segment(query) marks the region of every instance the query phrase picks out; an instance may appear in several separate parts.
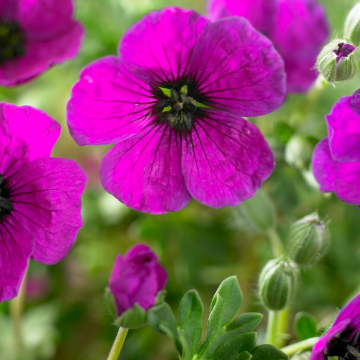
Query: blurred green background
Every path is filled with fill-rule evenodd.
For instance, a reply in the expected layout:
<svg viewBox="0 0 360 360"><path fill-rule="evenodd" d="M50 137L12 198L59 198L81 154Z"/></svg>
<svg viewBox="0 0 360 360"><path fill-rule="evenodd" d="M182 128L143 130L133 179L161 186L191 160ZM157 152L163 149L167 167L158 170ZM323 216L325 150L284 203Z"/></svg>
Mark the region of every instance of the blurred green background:
<svg viewBox="0 0 360 360"><path fill-rule="evenodd" d="M158 254L169 275L167 300L176 312L181 296L189 289L196 288L204 301L207 315L211 297L222 279L233 274L237 275L245 298L242 311L257 311L265 313L257 295L257 277L262 267L273 255L266 235L252 233L241 221L239 213L231 208L215 210L193 201L182 211L159 216L147 215L128 209L101 188L98 174L101 159L109 147L78 147L69 135L65 120L65 108L72 86L77 80L81 69L95 59L110 54L116 54L118 43L125 30L149 11L173 5L205 12L205 0L170 1L166 0L77 0L76 16L87 30L81 51L76 59L50 70L29 84L10 89L0 88L0 100L20 105L26 104L42 109L63 125L63 130L53 155L74 159L85 169L89 179L83 199L83 211L84 225L69 256L56 266L47 266L31 261L28 276L28 289L24 317L24 328L29 347L29 359L81 360L97 360L106 358L117 331L103 305L103 295L116 253L123 253L134 244L140 242L149 244ZM317 265L302 272L292 306L293 314L301 310L311 312L325 327L337 307L341 307L350 296L360 291L360 233L359 228L360 212L358 207L342 203L335 196L322 194L313 187L311 176L304 169L308 168L312 149L318 140L326 136L325 116L339 97L350 94L360 87L360 74L352 80L326 89L301 121L291 118L293 111L302 106L304 95L290 96L282 108L270 115L254 120L269 141L276 155L277 163L276 170L262 188L273 201L276 211L276 221L281 238L285 241L289 223L318 209L322 217L331 219L332 242L329 252ZM176 353L170 340L147 327L129 334L121 358L131 360L145 360L176 359ZM15 346L9 315L9 305L4 303L0 305L0 360L14 360ZM341 36L344 19L355 1L323 0L329 18L332 34ZM300 152L303 169L288 163L292 157L298 163L298 155L286 144L293 133L301 136L306 145ZM263 334L266 323L265 318L259 328L259 337ZM287 146L290 157L286 160L284 154Z"/></svg>

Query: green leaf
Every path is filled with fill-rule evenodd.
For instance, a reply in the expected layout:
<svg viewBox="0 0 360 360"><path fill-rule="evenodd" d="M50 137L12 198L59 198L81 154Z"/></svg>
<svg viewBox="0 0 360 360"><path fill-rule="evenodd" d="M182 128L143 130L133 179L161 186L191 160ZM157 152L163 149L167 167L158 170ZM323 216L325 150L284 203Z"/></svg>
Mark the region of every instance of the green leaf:
<svg viewBox="0 0 360 360"><path fill-rule="evenodd" d="M236 276L231 276L223 281L220 285L215 294L212 301L210 310L211 310L208 326L218 327L227 325L232 319L242 305L243 297L238 281ZM218 295L220 295L222 300L220 303ZM212 319L212 314L215 314L214 319Z"/></svg>
<svg viewBox="0 0 360 360"><path fill-rule="evenodd" d="M263 315L259 313L244 313L235 318L230 324L226 326L225 331L229 331L237 329L239 332L241 329L242 333L245 333L252 332L258 325L261 322Z"/></svg>
<svg viewBox="0 0 360 360"><path fill-rule="evenodd" d="M126 311L119 317L114 322L117 326L126 328L131 329L136 329L145 326L147 323L146 311L141 307L139 305L135 304L132 308Z"/></svg>
<svg viewBox="0 0 360 360"><path fill-rule="evenodd" d="M238 356L240 354L244 351L251 351L255 347L256 343L256 333L247 333L238 336L227 342L218 349L213 359L216 360L235 360Z"/></svg>
<svg viewBox="0 0 360 360"><path fill-rule="evenodd" d="M283 352L274 346L267 344L263 344L265 345L260 345L255 347L251 352L252 356L252 360L287 360L288 356Z"/></svg>
<svg viewBox="0 0 360 360"><path fill-rule="evenodd" d="M115 301L113 296L109 288L105 288L104 296L104 300L105 306L112 318L115 319L117 318L117 311Z"/></svg>
<svg viewBox="0 0 360 360"><path fill-rule="evenodd" d="M226 331L225 327L232 319L239 309L242 303L243 297L236 277L232 276L223 281L215 294L211 304L211 311L208 322L206 338L203 344L200 346L197 357L199 359L212 359L218 349L225 343L231 340L237 336L243 334L242 328Z"/></svg>
<svg viewBox="0 0 360 360"><path fill-rule="evenodd" d="M296 314L295 321L295 332L299 340L305 340L309 338L317 336L317 322L315 317L308 313L304 312L300 312Z"/></svg>
<svg viewBox="0 0 360 360"><path fill-rule="evenodd" d="M192 356L195 354L199 346L202 330L202 318L204 310L202 302L196 290L189 290L183 297L180 303L179 308L179 330L186 334L189 342L189 350Z"/></svg>

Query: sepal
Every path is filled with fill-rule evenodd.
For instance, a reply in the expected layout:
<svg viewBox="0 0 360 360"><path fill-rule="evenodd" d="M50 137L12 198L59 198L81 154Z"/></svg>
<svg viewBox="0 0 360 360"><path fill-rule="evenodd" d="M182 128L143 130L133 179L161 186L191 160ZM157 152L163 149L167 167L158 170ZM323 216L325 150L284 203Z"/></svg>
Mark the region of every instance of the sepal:
<svg viewBox="0 0 360 360"><path fill-rule="evenodd" d="M127 310L118 317L115 319L114 323L116 326L131 329L137 329L146 325L147 325L147 318L146 311L141 307L137 304L136 303L133 307Z"/></svg>

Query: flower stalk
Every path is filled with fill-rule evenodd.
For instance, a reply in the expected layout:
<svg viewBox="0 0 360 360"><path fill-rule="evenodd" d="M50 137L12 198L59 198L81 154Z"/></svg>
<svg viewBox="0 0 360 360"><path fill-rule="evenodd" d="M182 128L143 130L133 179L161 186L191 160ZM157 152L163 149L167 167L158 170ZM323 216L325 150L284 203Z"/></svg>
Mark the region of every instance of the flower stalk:
<svg viewBox="0 0 360 360"><path fill-rule="evenodd" d="M108 357L107 360L117 360L119 356L126 338L128 331L128 329L126 328L120 327L114 342L111 349Z"/></svg>
<svg viewBox="0 0 360 360"><path fill-rule="evenodd" d="M289 356L291 356L296 353L299 352L312 349L312 348L316 343L319 339L318 337L313 337L297 343L289 345L285 347L281 348L281 350Z"/></svg>
<svg viewBox="0 0 360 360"><path fill-rule="evenodd" d="M277 321L278 315L276 311L270 310L269 310L267 327L266 338L266 343L271 345L275 345L276 344L277 328Z"/></svg>
<svg viewBox="0 0 360 360"><path fill-rule="evenodd" d="M22 284L17 297L10 301L10 312L12 320L14 332L15 337L18 350L19 353L23 353L22 352L26 347L23 335L22 326L22 314L24 306L26 287L26 273L25 273Z"/></svg>
<svg viewBox="0 0 360 360"><path fill-rule="evenodd" d="M279 236L277 232L274 228L270 228L267 232L267 233L271 246L274 257L277 258L284 254L285 252L284 247Z"/></svg>

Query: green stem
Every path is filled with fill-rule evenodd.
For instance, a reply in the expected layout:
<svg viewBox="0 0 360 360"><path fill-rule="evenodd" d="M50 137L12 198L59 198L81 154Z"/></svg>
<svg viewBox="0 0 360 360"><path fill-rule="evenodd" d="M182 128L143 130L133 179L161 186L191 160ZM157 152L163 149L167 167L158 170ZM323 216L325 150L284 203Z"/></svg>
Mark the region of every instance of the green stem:
<svg viewBox="0 0 360 360"><path fill-rule="evenodd" d="M18 352L22 353L25 348L25 342L23 337L22 324L22 314L24 306L25 295L26 285L26 273L23 279L23 281L18 294L17 297L10 301L10 313L12 320L15 338L16 340Z"/></svg>
<svg viewBox="0 0 360 360"><path fill-rule="evenodd" d="M117 335L114 342L108 357L107 360L117 360L119 356L126 338L128 331L128 330L129 329L120 327Z"/></svg>
<svg viewBox="0 0 360 360"><path fill-rule="evenodd" d="M268 320L266 338L266 343L271 345L275 345L276 344L277 326L277 314L275 311L269 310Z"/></svg>
<svg viewBox="0 0 360 360"><path fill-rule="evenodd" d="M289 345L285 347L281 348L281 350L289 356L290 356L298 352L312 349L312 347L316 344L319 339L318 337L313 337L297 343Z"/></svg>
<svg viewBox="0 0 360 360"><path fill-rule="evenodd" d="M267 231L268 238L269 238L273 253L274 257L276 258L284 254L285 250L281 240L278 234L274 228L272 228Z"/></svg>
<svg viewBox="0 0 360 360"><path fill-rule="evenodd" d="M277 344L276 344L279 348L284 346L286 341L286 337L288 329L289 319L290 308L288 306L283 309L284 310L279 311L278 316L278 321L277 332L279 335L277 340Z"/></svg>

